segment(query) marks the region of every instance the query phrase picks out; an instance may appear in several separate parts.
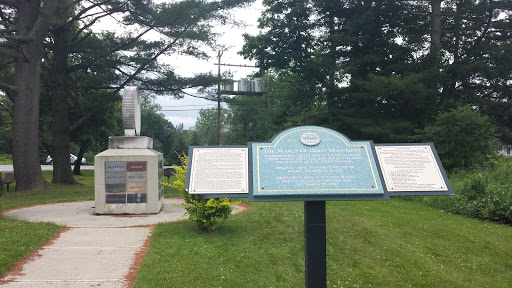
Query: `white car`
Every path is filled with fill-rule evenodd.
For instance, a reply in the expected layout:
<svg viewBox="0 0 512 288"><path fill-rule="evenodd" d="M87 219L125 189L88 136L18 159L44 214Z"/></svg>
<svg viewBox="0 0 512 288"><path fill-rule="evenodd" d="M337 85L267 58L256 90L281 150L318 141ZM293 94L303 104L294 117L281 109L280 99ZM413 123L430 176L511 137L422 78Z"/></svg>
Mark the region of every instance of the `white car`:
<svg viewBox="0 0 512 288"><path fill-rule="evenodd" d="M70 154L70 164L74 164L76 162L77 158L78 157L72 154ZM49 164L53 164L53 160L51 156L49 154L47 157L46 163ZM84 158L83 157L81 163L84 164L86 164L86 159Z"/></svg>

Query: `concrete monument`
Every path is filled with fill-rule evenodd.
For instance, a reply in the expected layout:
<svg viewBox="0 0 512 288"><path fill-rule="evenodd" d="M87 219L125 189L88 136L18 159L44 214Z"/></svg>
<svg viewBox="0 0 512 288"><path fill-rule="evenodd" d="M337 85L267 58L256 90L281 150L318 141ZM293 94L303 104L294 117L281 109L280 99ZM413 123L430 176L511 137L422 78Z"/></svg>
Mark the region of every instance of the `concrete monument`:
<svg viewBox="0 0 512 288"><path fill-rule="evenodd" d="M140 136L141 119L140 114L140 98L136 87L125 87L122 102L124 136L115 136L109 137L109 148L95 156L95 214L156 214L161 210L163 203L163 155L153 149L153 141L150 137Z"/></svg>

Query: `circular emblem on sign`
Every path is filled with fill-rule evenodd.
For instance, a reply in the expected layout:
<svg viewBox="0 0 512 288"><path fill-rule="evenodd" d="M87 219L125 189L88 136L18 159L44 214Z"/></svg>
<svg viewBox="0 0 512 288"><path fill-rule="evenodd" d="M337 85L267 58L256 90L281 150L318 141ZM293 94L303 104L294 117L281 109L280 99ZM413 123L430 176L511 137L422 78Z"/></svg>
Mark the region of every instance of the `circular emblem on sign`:
<svg viewBox="0 0 512 288"><path fill-rule="evenodd" d="M318 145L321 141L321 140L320 136L315 133L309 132L308 132L301 135L300 140L301 143L307 146L314 146Z"/></svg>

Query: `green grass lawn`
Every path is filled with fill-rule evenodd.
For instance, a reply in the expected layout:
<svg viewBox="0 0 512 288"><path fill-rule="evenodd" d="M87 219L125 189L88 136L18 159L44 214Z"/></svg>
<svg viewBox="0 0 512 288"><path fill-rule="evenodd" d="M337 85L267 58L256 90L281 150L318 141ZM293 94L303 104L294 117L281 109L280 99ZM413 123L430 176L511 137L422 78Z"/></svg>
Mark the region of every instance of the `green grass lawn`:
<svg viewBox="0 0 512 288"><path fill-rule="evenodd" d="M512 279L512 227L474 220L443 213L419 204L396 199L388 201L362 202L328 202L326 206L327 220L327 259L328 287L511 287ZM252 209L244 213L231 217L221 225L216 233L204 234L197 231L193 223L183 222L158 225L152 238L151 247L139 271L135 287L304 287L304 235L302 202L250 203Z"/></svg>
<svg viewBox="0 0 512 288"><path fill-rule="evenodd" d="M511 287L512 279L512 227L450 215L414 202L393 199L389 201L345 202L327 202L327 259L328 287ZM232 216L220 224L217 232L205 234L198 231L194 222L186 221L158 225L152 237L151 245L139 271L134 287L304 287L304 235L302 202L250 202L251 209L246 212ZM17 221L0 216L0 274L4 273L16 263L58 232L62 227L54 224ZM55 185L43 192L7 192L0 199L0 210L41 203L80 200L90 200L94 199L93 172L83 170L84 175L77 178L83 184L75 186ZM179 196L176 190L169 195L166 187L166 196ZM51 172L45 172L46 177L51 178Z"/></svg>

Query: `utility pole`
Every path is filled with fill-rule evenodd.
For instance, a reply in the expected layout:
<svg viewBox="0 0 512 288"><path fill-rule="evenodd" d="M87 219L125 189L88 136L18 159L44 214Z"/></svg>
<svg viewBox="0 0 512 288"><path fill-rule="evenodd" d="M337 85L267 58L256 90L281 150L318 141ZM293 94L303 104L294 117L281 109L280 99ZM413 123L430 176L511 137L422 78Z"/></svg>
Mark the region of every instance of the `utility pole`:
<svg viewBox="0 0 512 288"><path fill-rule="evenodd" d="M218 52L218 75L217 104L217 145L221 146L220 145L220 133L221 127L220 129L221 103L221 59L223 52L224 51L220 50Z"/></svg>
<svg viewBox="0 0 512 288"><path fill-rule="evenodd" d="M221 66L228 66L246 68L257 68L257 66L248 65L240 64L231 64L221 63L221 58L223 54L224 50L219 50L217 55L218 61L215 65L219 66L218 67L218 74L217 97L217 145L221 146L220 145L220 133L221 127L220 129L221 103L221 93L222 95L221 86L221 81L222 83L221 74ZM232 95L245 95L249 94L256 95L262 95L266 92L239 92L237 93L229 93ZM268 76L268 72L266 72L265 79L265 86L267 90L269 83ZM268 112L269 108L268 107L268 95L267 98L266 106L267 112L267 129L268 127Z"/></svg>

